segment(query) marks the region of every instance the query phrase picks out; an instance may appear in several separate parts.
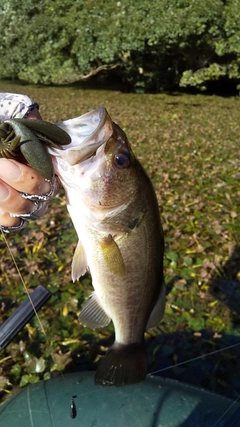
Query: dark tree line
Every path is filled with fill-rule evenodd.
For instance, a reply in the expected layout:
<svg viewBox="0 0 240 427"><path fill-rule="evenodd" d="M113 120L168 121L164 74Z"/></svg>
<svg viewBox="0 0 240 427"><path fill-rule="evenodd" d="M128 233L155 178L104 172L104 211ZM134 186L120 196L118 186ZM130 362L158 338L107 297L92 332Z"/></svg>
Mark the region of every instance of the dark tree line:
<svg viewBox="0 0 240 427"><path fill-rule="evenodd" d="M0 79L19 79L28 83L53 84L62 85L89 79L96 75L116 80L127 85L131 90L156 92L181 87L192 87L204 90L214 82L230 84L239 91L240 75L240 0L151 0L124 0L120 1L110 0L75 0L26 0L22 3L17 0L4 0L0 6L1 55L0 68Z"/></svg>

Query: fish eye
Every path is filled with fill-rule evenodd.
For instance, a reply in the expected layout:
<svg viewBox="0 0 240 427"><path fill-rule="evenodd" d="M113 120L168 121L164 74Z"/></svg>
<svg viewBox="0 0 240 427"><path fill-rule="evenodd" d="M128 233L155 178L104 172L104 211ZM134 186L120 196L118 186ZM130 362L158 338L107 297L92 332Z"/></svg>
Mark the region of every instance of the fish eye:
<svg viewBox="0 0 240 427"><path fill-rule="evenodd" d="M119 153L114 156L114 165L119 169L124 169L128 167L130 162L129 163L129 158L126 154L120 153Z"/></svg>

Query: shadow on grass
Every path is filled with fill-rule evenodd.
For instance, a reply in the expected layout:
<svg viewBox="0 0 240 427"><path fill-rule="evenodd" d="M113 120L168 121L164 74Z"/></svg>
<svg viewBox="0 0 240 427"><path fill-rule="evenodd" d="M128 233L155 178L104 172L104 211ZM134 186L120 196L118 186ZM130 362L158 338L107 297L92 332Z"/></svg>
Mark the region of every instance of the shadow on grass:
<svg viewBox="0 0 240 427"><path fill-rule="evenodd" d="M217 275L210 281L209 292L231 310L232 333L226 332L219 334L210 329L204 329L196 333L190 329L175 330L176 332L164 334L161 327L155 328L153 335L146 338L146 346L149 364L149 372L164 377L178 380L184 383L204 388L210 391L221 394L234 399L239 395L240 391L240 282L237 277L240 270L240 246L236 246L230 258L223 267L222 276ZM112 345L114 338L113 335L92 343L90 357L77 360L77 351L69 370L95 370L97 365L96 358L99 354L104 355L104 349ZM167 289L170 290L174 283L168 283Z"/></svg>
<svg viewBox="0 0 240 427"><path fill-rule="evenodd" d="M158 375L178 380L188 384L199 386L209 390L235 399L240 394L240 281L238 280L240 269L240 246L236 246L231 256L224 266L220 277L218 272L209 284L209 289L210 293L230 310L232 327L230 334L227 330L224 334L215 334L211 329L205 329L195 334L193 330L184 330L169 334L158 334L154 337L149 339L147 343L147 349L149 356L151 373L159 370Z"/></svg>
<svg viewBox="0 0 240 427"><path fill-rule="evenodd" d="M240 283L238 276L240 269L240 246L236 246L230 258L223 267L222 276L216 274L209 285L209 290L231 313L231 319L232 325L231 330L217 336L212 329L204 329L196 333L194 330L181 327L170 333L164 333L162 325L154 329L152 334L147 334L146 344L149 366L148 372L164 377L177 380L221 394L234 399L240 394ZM79 348L72 352L72 362L64 369L63 373L80 371L95 370L99 360L99 355L104 355L107 347L112 345L115 336L107 331L105 338L102 333L100 341L98 335L85 335L84 339L91 344L88 352L82 353ZM174 285L174 280L168 284L169 292Z"/></svg>

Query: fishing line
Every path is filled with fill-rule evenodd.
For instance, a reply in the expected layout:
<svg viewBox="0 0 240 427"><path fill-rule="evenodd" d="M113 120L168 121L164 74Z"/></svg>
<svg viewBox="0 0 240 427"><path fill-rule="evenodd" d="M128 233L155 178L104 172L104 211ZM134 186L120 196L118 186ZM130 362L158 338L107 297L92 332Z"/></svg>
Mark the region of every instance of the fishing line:
<svg viewBox="0 0 240 427"><path fill-rule="evenodd" d="M193 362L193 361L203 359L208 356L214 355L226 350L232 349L240 345L240 342L232 345L222 348L203 355L192 358L187 360L149 373L146 377L149 377L158 373L181 366L185 364ZM40 319L36 310L30 294L25 283L9 244L3 231L0 225L1 232L17 272L19 276L25 291L30 301L37 319L41 329L45 336L47 336ZM240 395L236 399L216 422L213 427L217 427L217 425L236 403L240 400ZM69 393L71 397L70 400L70 409L73 415L74 410L75 411L73 399L77 396L73 396ZM78 397L92 394L101 392L101 390L91 391L92 392L81 393ZM63 380L65 388L67 389L65 378L63 372L59 370ZM74 412L74 417L71 418L75 418L76 414Z"/></svg>
<svg viewBox="0 0 240 427"><path fill-rule="evenodd" d="M51 427L55 427L54 422L52 416L51 408L50 408L47 392L46 387L46 383L44 382L43 384L45 395L47 406L50 418L51 426ZM28 391L29 393L29 388Z"/></svg>
<svg viewBox="0 0 240 427"><path fill-rule="evenodd" d="M240 345L240 343L236 343L236 344L231 345L211 352L200 356L195 357L179 363L172 365L169 366L150 373L147 375L153 375L157 373L177 367L187 363L193 362L193 361L205 358L205 357L219 353L223 351L231 349Z"/></svg>
<svg viewBox="0 0 240 427"><path fill-rule="evenodd" d="M46 333L44 329L40 319L36 310L30 294L25 283L21 273L16 262L13 254L9 244L8 243L8 242L1 226L0 225L1 232L3 236L5 242L15 267L23 286L26 293L29 299L32 306L34 312L39 323L41 329L45 336L46 336Z"/></svg>
<svg viewBox="0 0 240 427"><path fill-rule="evenodd" d="M216 422L212 427L216 427L218 424L223 418L230 410L239 400L240 398L240 394L235 400L223 414ZM229 424L229 422L231 422L231 420L230 420L229 419L228 424L225 425L225 427L233 427L235 423L233 424Z"/></svg>
<svg viewBox="0 0 240 427"><path fill-rule="evenodd" d="M41 329L45 336L47 337L47 335L44 329L33 302L30 294L28 290L22 275L19 269L16 261L12 252L12 251L1 226L0 225L1 232L3 236L3 238L5 242L9 252L14 265L19 276L25 291L29 299ZM71 418L76 418L77 414L76 410L74 413L74 407L75 403L73 401L73 397L72 395L70 405L71 411L73 411L75 416ZM63 380L65 389L67 390L66 382L65 379L64 375L61 369L57 368L60 373ZM49 409L49 413L51 417L51 422L53 423L52 416L51 416L51 412ZM47 403L48 403L47 394L46 396ZM75 399L78 396L74 396ZM67 395L69 392L67 391Z"/></svg>
<svg viewBox="0 0 240 427"><path fill-rule="evenodd" d="M204 355L198 356L182 362L166 367L150 373L146 376L150 376L163 371L175 368L184 364L192 362L196 360L202 359L208 356L210 356L221 352L227 350L234 348L240 345L240 343L236 343L236 344L231 345L218 350L213 351ZM212 427L217 427L218 424L231 409L240 399L240 394L232 403L229 407L216 422ZM226 427L233 427L235 423L234 424L230 423L232 424L226 424Z"/></svg>
<svg viewBox="0 0 240 427"><path fill-rule="evenodd" d="M22 283L26 293L30 301L37 319L41 328L42 331L47 338L47 335L44 329L40 319L36 310L30 294L27 288L21 273L18 267L18 266L8 242L4 233L1 226L0 225L1 232L9 252L12 260ZM67 388L65 377L61 369L58 368L58 372L59 371L63 381L65 389L66 389L67 393L71 395L70 404L70 414L73 419L77 416L77 412L75 410L75 414L74 412L75 408L74 407L75 403L73 401L77 396L74 395L74 398L72 395L68 390L67 392L68 386ZM90 392L84 393L83 393L77 397L88 395L96 392L98 393L102 390L98 390ZM48 401L47 396L46 394L46 399L48 403ZM51 414L51 411L48 412ZM74 414L74 418L72 415Z"/></svg>

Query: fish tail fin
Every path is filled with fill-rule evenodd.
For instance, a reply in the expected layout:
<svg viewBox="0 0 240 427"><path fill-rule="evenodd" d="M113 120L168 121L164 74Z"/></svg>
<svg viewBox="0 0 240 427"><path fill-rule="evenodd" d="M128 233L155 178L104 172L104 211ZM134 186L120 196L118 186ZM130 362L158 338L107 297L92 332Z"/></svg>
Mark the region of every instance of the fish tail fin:
<svg viewBox="0 0 240 427"><path fill-rule="evenodd" d="M95 375L95 382L97 385L108 386L120 386L137 383L145 380L147 372L147 359L144 344L139 344L123 345L115 342L100 363Z"/></svg>

